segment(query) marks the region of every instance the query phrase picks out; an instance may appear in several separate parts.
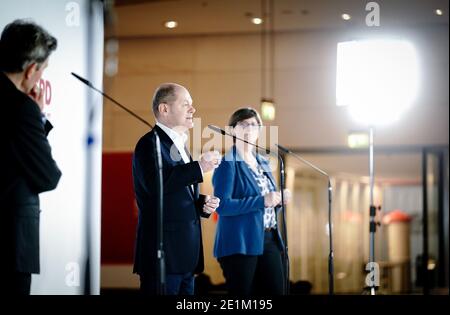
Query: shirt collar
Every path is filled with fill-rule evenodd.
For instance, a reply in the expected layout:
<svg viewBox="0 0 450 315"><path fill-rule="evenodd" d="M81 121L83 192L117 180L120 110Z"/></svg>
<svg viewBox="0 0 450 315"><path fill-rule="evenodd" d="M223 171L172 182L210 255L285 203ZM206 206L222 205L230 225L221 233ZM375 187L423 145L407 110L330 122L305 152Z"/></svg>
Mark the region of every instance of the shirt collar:
<svg viewBox="0 0 450 315"><path fill-rule="evenodd" d="M174 143L178 143L184 145L186 142L188 137L186 133L180 134L174 130L161 123L162 122L157 121L156 124L158 126L169 136Z"/></svg>

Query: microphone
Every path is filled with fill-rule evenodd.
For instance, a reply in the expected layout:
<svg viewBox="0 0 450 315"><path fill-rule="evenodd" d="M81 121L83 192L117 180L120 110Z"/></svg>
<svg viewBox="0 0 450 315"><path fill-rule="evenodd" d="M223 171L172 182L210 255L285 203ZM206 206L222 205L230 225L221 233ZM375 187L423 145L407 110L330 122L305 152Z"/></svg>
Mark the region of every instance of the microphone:
<svg viewBox="0 0 450 315"><path fill-rule="evenodd" d="M298 160L308 165L315 170L328 178L328 222L329 244L328 271L329 279L329 293L330 295L334 294L334 261L333 263L334 255L333 250L332 227L332 188L330 176L327 173L303 158L282 145L276 144L279 149L284 152L291 155Z"/></svg>
<svg viewBox="0 0 450 315"><path fill-rule="evenodd" d="M291 153L291 151L287 148L281 145L277 144L276 145L277 147L286 153Z"/></svg>
<svg viewBox="0 0 450 315"><path fill-rule="evenodd" d="M214 125L208 125L208 128L218 133L221 133L223 135L227 135L227 133L222 129ZM230 136L232 136L231 134Z"/></svg>
<svg viewBox="0 0 450 315"><path fill-rule="evenodd" d="M87 80L78 75L73 72L71 72L71 74L82 82L89 86L89 87L93 87L91 83Z"/></svg>

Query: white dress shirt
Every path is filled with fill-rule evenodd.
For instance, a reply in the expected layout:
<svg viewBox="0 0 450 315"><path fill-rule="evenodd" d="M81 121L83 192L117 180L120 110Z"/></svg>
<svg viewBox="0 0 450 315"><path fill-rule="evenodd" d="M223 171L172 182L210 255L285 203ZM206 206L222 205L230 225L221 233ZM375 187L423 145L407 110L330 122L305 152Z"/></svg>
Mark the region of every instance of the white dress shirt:
<svg viewBox="0 0 450 315"><path fill-rule="evenodd" d="M185 144L188 138L186 133L181 134L170 128L159 122L156 123L157 127L158 126L168 135L175 145L177 149L180 153L181 157L185 163L190 163L190 159L187 154L185 150ZM180 158L176 156L172 153L173 151L171 150L171 157L175 160L179 159Z"/></svg>
<svg viewBox="0 0 450 315"><path fill-rule="evenodd" d="M185 148L185 144L187 140L188 137L186 133L181 134L172 129L157 121L156 124L158 126L168 135L175 145L177 149L180 154L182 159L185 163L189 163L191 162L189 157L186 152ZM176 156L175 155L171 148L171 156L174 160L178 160L180 158ZM199 163L199 165L200 169L203 175L203 171ZM194 187L195 186L191 185L192 190L194 193Z"/></svg>

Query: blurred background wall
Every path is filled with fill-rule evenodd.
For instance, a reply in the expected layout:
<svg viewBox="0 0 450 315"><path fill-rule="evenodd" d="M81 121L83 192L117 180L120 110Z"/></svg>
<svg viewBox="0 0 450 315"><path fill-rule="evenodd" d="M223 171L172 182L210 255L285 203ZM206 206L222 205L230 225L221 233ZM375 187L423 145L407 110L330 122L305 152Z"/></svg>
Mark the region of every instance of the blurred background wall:
<svg viewBox="0 0 450 315"><path fill-rule="evenodd" d="M396 123L375 129L376 178L375 203L381 207L377 220L396 209L410 216L408 235L402 247L408 247L409 259L402 267L390 260L388 225L381 225L376 235L376 256L382 268L382 292L395 293L396 282L406 281L406 285L397 292L422 292L423 283L417 277L417 259L423 252L423 159L431 160L425 176L429 187L428 240L435 265L432 273L445 280L435 287L448 287L448 193L438 194L438 178L448 187L449 100L448 1L379 1L381 16L380 27L368 27L365 23L367 1L310 1L274 0L272 24L262 12L260 0L175 0L171 1L115 1L112 26L106 32L104 89L153 124L151 101L154 90L161 82L175 82L186 86L190 92L203 129L208 123L224 127L233 111L241 106L251 106L260 110L261 97L274 98L276 112L274 121L265 121L266 125L278 126L278 141L332 174L334 191L333 215L336 292L362 294L369 248L369 223L368 159L367 148L352 149L348 147L348 135L355 131L366 131L365 127L351 120L346 107L336 107L336 48L339 41L380 36L408 39L418 51L420 67L420 89L417 99L408 111ZM138 277L131 273L133 246L137 212L131 184L131 154L138 139L148 131L147 127L116 107L105 104L103 140L102 251L102 288L107 289L138 288ZM328 288L327 261L328 253L326 180L291 158L286 157L287 184L294 194L293 203L287 207L288 236L290 249L291 282L306 281L312 285L312 293L326 293ZM216 220L212 218L203 222L206 263L205 273L214 285L224 282L221 270L212 253ZM203 193L213 193L209 174L201 187ZM169 30L163 25L167 21L177 21L178 27ZM263 50L266 55L273 51L271 62L263 63ZM254 17L262 17L263 23L257 26L251 22ZM397 277L391 273L399 266L404 274ZM344 20L342 14L348 14L351 19ZM439 155L443 164L438 168Z"/></svg>

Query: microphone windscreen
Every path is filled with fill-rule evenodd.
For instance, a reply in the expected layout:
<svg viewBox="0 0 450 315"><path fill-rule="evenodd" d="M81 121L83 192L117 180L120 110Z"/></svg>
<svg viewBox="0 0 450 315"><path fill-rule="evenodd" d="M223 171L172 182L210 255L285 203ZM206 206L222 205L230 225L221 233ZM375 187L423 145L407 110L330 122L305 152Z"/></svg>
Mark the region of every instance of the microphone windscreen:
<svg viewBox="0 0 450 315"><path fill-rule="evenodd" d="M280 150L285 152L286 153L290 153L290 150L282 146L283 145L276 144L276 145Z"/></svg>
<svg viewBox="0 0 450 315"><path fill-rule="evenodd" d="M84 83L89 86L91 86L91 83L87 80L76 74L72 72L71 73L72 75Z"/></svg>
<svg viewBox="0 0 450 315"><path fill-rule="evenodd" d="M225 132L225 131L218 127L213 125L208 125L208 128L214 131L222 134L223 135L227 134Z"/></svg>

